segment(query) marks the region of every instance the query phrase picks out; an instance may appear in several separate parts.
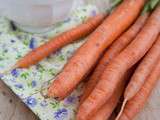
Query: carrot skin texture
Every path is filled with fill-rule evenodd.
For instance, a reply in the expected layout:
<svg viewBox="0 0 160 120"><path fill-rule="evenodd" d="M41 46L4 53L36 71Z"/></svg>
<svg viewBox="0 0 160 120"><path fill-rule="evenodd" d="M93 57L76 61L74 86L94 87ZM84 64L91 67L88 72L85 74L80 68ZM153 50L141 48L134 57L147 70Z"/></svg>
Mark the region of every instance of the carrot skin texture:
<svg viewBox="0 0 160 120"><path fill-rule="evenodd" d="M145 82L146 79L152 71L152 69L156 66L156 62L159 60L160 56L160 35L157 40L147 54L146 54L144 58L133 75L125 91L124 96L124 101L120 111L116 119L117 120L121 117L121 113L122 114L128 100L129 100L137 94L137 93L141 88Z"/></svg>
<svg viewBox="0 0 160 120"><path fill-rule="evenodd" d="M106 120L110 117L118 102L121 95L122 95L122 90L123 92L124 85L119 85L117 89L111 97L104 105L105 106L101 106L103 107L99 109L93 116L90 120Z"/></svg>
<svg viewBox="0 0 160 120"><path fill-rule="evenodd" d="M114 111L109 119L110 120L115 120L116 116L116 113L115 115Z"/></svg>
<svg viewBox="0 0 160 120"><path fill-rule="evenodd" d="M104 19L105 18L103 14L99 14L95 16L88 19L85 23L81 24L76 27L73 28L65 32L64 32L57 36L53 38L44 44L35 49L30 52L25 56L17 62L15 66L19 68L28 68L28 67L37 63L48 56L52 53L66 45L75 41L79 39L84 37L92 32Z"/></svg>
<svg viewBox="0 0 160 120"><path fill-rule="evenodd" d="M150 48L156 39L157 35L158 36L160 29L160 7L157 7L155 11L152 14L143 28L132 42L115 58L110 62L104 71L100 78L100 80L90 95L83 103L79 109L78 114L77 116L78 120L84 120L89 117L90 117L91 113L93 114L94 113L105 103L105 101L109 99L113 93L119 83L121 82L119 78L124 74L122 73L124 73L143 57ZM83 113L83 117L82 115Z"/></svg>
<svg viewBox="0 0 160 120"><path fill-rule="evenodd" d="M158 81L158 80L160 77L160 58L157 62L155 67L149 76L146 80L144 84L138 93L132 98L128 101L121 116L119 120L130 120L134 119L135 116L142 110L150 95L155 86Z"/></svg>
<svg viewBox="0 0 160 120"><path fill-rule="evenodd" d="M156 64L155 64L158 59L159 59L160 53L160 36L155 43L146 55L142 61L133 75L126 89L124 94L124 98L128 100L132 98L140 89L144 83L145 81L145 80Z"/></svg>
<svg viewBox="0 0 160 120"><path fill-rule="evenodd" d="M80 100L80 104L87 98L94 88L98 81L100 76L110 61L122 51L136 36L141 29L145 23L148 17L149 17L149 13L145 13L145 14L139 16L135 23L125 32L114 42L113 43L109 48L104 54L104 55L100 61L99 62L96 68L93 73L89 79L90 80L86 83L84 92Z"/></svg>
<svg viewBox="0 0 160 120"><path fill-rule="evenodd" d="M134 67L130 69L123 75L121 79L124 81L120 83L117 88L114 92L114 93L111 97L102 107L103 108L101 108L96 112L97 113L92 115L94 116L89 119L91 120L108 120L110 117L113 111L117 105L124 90L125 86L127 82L131 76L133 72L134 71L136 66L134 66Z"/></svg>
<svg viewBox="0 0 160 120"><path fill-rule="evenodd" d="M63 99L72 92L75 87L80 83L83 77L95 64L101 55L108 46L123 32L129 27L136 18L140 12L145 2L145 0L126 0L119 6L118 6L116 10L112 12L112 14L107 17L104 21L88 38L88 39L76 52L65 66L62 72L58 75L56 79L51 85L48 90L48 96L56 98Z"/></svg>

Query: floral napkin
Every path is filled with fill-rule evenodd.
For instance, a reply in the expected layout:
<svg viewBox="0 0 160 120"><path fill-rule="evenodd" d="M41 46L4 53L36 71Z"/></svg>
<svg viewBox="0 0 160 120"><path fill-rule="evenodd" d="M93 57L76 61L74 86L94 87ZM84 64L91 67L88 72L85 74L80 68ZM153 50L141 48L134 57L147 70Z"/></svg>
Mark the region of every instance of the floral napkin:
<svg viewBox="0 0 160 120"><path fill-rule="evenodd" d="M77 106L79 101L79 97L81 93L82 89L82 84L69 96L63 101L59 102L53 99L47 99L42 96L42 90L55 78L56 74L60 72L64 65L72 54L85 40L82 39L61 49L54 53L44 60L38 64L27 69L15 69L11 71L6 75L0 74L0 79L4 81L22 101L42 120L74 120ZM68 19L61 23L56 24L50 32L46 33L46 36L41 36L33 34L23 32L17 29L13 26L9 20L3 17L0 17L0 73L8 69L17 62L16 61L22 57L28 52L32 50L47 41L48 37L52 37L83 22L89 16L94 16L98 11L95 6L88 5L83 7L80 7L73 11Z"/></svg>

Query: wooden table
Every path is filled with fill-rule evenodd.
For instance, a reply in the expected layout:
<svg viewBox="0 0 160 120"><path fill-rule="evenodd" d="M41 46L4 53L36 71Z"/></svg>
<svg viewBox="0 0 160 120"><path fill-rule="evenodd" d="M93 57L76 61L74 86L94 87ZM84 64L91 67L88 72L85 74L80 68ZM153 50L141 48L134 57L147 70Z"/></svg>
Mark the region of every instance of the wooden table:
<svg viewBox="0 0 160 120"><path fill-rule="evenodd" d="M0 79L0 120L38 120L38 119L20 100ZM150 118L153 120L159 120L159 118L160 108L155 111L146 112L146 114L145 113L145 111L143 111L144 114L140 114L137 118L136 120L151 120ZM160 97L160 81L159 83L154 91L155 91L153 95L152 94L150 102L150 104L152 99L154 104L160 105L159 99ZM150 114L150 116L151 117L147 118L141 116L146 116L148 114ZM140 115L142 118L144 119L139 119ZM155 100L157 101L154 101Z"/></svg>
<svg viewBox="0 0 160 120"><path fill-rule="evenodd" d="M17 96L15 96L13 92L0 80L0 120L38 120L38 119L24 104Z"/></svg>

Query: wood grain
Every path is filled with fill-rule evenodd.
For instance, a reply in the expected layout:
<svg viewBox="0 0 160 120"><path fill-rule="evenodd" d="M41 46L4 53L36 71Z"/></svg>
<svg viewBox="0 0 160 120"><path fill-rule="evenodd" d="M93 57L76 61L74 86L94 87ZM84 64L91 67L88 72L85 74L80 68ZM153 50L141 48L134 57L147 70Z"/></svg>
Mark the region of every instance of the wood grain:
<svg viewBox="0 0 160 120"><path fill-rule="evenodd" d="M38 119L21 101L0 79L0 120L38 120ZM145 107L142 111L135 119L136 120L159 120L160 106L160 99L159 101L160 95L160 80L153 92Z"/></svg>
<svg viewBox="0 0 160 120"><path fill-rule="evenodd" d="M17 96L15 96L13 92L0 80L0 120L38 120L38 119L24 104Z"/></svg>

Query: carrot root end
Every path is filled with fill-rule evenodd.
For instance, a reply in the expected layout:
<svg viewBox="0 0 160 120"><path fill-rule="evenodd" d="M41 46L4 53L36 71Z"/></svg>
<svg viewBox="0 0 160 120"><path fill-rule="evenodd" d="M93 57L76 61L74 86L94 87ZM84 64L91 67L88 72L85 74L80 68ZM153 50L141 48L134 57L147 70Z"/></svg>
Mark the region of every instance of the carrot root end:
<svg viewBox="0 0 160 120"><path fill-rule="evenodd" d="M121 109L118 115L115 120L119 120L124 110L125 106L128 101L128 99L124 99Z"/></svg>

